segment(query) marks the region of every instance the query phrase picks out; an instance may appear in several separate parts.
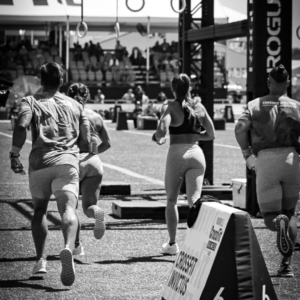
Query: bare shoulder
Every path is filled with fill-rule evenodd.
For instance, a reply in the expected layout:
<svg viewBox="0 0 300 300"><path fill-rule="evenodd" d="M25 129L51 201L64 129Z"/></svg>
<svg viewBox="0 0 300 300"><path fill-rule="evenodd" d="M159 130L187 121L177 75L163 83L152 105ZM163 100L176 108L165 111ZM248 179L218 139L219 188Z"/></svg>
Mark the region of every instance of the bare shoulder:
<svg viewBox="0 0 300 300"><path fill-rule="evenodd" d="M103 121L103 117L102 119L101 115L90 109L86 108L84 108L84 111L89 121L93 123L93 125L94 125L101 127L102 127Z"/></svg>

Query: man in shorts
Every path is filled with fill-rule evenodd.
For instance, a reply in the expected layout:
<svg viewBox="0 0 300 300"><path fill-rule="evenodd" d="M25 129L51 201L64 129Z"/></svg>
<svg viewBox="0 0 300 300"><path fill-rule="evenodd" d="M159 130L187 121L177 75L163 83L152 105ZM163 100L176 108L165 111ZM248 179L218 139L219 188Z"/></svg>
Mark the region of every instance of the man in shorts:
<svg viewBox="0 0 300 300"><path fill-rule="evenodd" d="M88 108L84 107L84 111L89 121L90 127L90 144L88 149L87 149L79 143L80 153L80 159L79 163L80 169L80 185L82 197L82 205L84 214L89 218L95 219L94 232L94 237L98 240L102 238L105 232L104 212L97 204L100 192L103 175L103 166L99 155L109 149L111 145L110 135L102 117L97 113ZM90 98L90 92L86 85L79 83L74 83L68 88L67 95L77 101L84 106ZM77 233L73 255L84 255L84 250L79 238L80 230L78 230Z"/></svg>
<svg viewBox="0 0 300 300"><path fill-rule="evenodd" d="M296 219L294 215L296 205L299 197L300 185L299 159L300 147L298 140L300 133L300 103L286 96L287 88L290 84L289 75L283 65L273 68L269 74L268 85L270 91L268 95L249 102L245 111L239 119L236 125L235 132L237 141L240 146L248 168L256 171L256 189L258 202L265 224L269 230L277 232L277 247L283 258L278 272L278 276L285 277L293 277L294 275L292 271L291 264L293 252L297 236L297 228ZM249 138L249 132L251 135L251 145Z"/></svg>
<svg viewBox="0 0 300 300"><path fill-rule="evenodd" d="M46 262L44 251L48 231L47 220L47 207L52 193L56 198L58 210L61 216L61 225L63 233L65 247L60 253L62 267L61 278L62 283L67 286L72 285L75 279L75 271L72 253L78 226L78 222L75 211L78 202L79 182L79 149L77 145L78 141L82 144L88 145L90 141L89 123L81 105L74 100L58 91L63 82L64 71L59 64L52 62L42 66L40 70L41 77L42 93L22 98L17 126L14 128L12 147L10 155L12 170L16 173L24 173L23 167L18 158L26 139L26 128L31 124L32 136L32 148L29 158L29 184L34 206L34 214L32 220L32 231L37 257L36 263L33 270L33 274L46 273Z"/></svg>

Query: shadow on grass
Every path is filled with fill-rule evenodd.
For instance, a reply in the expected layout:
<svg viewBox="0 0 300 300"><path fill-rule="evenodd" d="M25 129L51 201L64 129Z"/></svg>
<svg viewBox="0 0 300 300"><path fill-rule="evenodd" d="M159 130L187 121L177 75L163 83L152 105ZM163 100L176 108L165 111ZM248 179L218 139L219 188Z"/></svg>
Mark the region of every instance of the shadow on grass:
<svg viewBox="0 0 300 300"><path fill-rule="evenodd" d="M165 255L161 254L163 255L148 256L138 257L131 257L126 260L108 260L95 262L95 263L104 265L115 264L129 264L141 262L167 262L174 263L174 259L170 260L162 259L164 257L173 257L170 255Z"/></svg>
<svg viewBox="0 0 300 300"><path fill-rule="evenodd" d="M69 289L57 289L45 286L38 284L32 283L28 283L26 282L42 280L45 279L41 276L35 277L32 276L27 279L13 280L0 280L0 284L1 288L27 288L39 290L43 290L47 292L54 292L69 291Z"/></svg>
<svg viewBox="0 0 300 300"><path fill-rule="evenodd" d="M35 256L33 257L24 257L8 258L0 258L0 263L3 262L18 262L31 261L35 262L36 261L36 257ZM50 255L46 257L47 261L55 261L60 260L60 259L59 255Z"/></svg>

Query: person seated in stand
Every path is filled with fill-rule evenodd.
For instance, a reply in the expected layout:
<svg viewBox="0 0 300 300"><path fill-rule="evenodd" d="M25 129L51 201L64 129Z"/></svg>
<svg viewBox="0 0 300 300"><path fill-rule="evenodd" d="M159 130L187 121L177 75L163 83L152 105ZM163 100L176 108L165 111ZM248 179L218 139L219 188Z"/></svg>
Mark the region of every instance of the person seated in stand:
<svg viewBox="0 0 300 300"><path fill-rule="evenodd" d="M122 100L125 100L127 102L134 102L135 98L134 94L132 90L133 89L129 89L127 92L127 93L124 94L122 98Z"/></svg>
<svg viewBox="0 0 300 300"><path fill-rule="evenodd" d="M157 114L157 110L155 106L154 105L153 101L150 101L146 109L144 110L143 115L144 116L151 116L156 118L158 117Z"/></svg>
<svg viewBox="0 0 300 300"><path fill-rule="evenodd" d="M132 50L132 54L130 56L130 61L132 64L132 65L136 66L140 66L145 64L145 60L142 55L142 53L139 48L135 47Z"/></svg>
<svg viewBox="0 0 300 300"><path fill-rule="evenodd" d="M94 103L104 103L105 96L102 92L101 89L98 89L97 94L96 94L94 99Z"/></svg>
<svg viewBox="0 0 300 300"><path fill-rule="evenodd" d="M142 109L142 105L141 101L136 101L135 105L135 109L133 111L133 118L134 128L137 128L137 119L138 115L141 115L143 111Z"/></svg>
<svg viewBox="0 0 300 300"><path fill-rule="evenodd" d="M169 52L170 48L169 50L170 46L168 42L167 44L166 38L164 38L163 43L161 45L162 52L165 53Z"/></svg>
<svg viewBox="0 0 300 300"><path fill-rule="evenodd" d="M160 102L164 102L167 98L164 92L161 91L158 95L157 97L157 101Z"/></svg>

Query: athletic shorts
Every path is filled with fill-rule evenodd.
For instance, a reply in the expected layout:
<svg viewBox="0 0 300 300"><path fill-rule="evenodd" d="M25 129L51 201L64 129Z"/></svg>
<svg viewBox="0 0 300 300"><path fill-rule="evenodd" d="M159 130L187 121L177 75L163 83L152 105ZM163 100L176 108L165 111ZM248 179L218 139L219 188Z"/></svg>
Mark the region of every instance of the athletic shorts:
<svg viewBox="0 0 300 300"><path fill-rule="evenodd" d="M87 177L92 177L96 176L103 175L103 168L102 163L98 155L93 154L89 153L82 153L80 154L79 163L80 177L80 181Z"/></svg>
<svg viewBox="0 0 300 300"><path fill-rule="evenodd" d="M165 181L165 187L168 201L177 201L177 199L183 179L185 178L186 186L186 193L189 205L192 206L192 204L200 198L201 194L206 164L205 158L202 149L196 144L172 144L169 148L166 164Z"/></svg>
<svg viewBox="0 0 300 300"><path fill-rule="evenodd" d="M294 148L273 148L259 151L258 153L256 165L256 181L258 202L261 213L274 212L279 212L283 210L290 210L295 208L299 197L300 185L299 155Z"/></svg>
<svg viewBox="0 0 300 300"><path fill-rule="evenodd" d="M77 170L74 166L70 165L59 165L56 166L45 168L35 171L30 171L29 176L29 185L31 194L33 198L44 199L50 199L52 194L57 197L62 192L70 192L74 194L78 199L79 187L79 175Z"/></svg>

